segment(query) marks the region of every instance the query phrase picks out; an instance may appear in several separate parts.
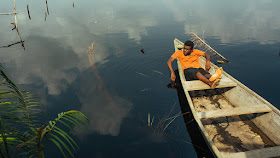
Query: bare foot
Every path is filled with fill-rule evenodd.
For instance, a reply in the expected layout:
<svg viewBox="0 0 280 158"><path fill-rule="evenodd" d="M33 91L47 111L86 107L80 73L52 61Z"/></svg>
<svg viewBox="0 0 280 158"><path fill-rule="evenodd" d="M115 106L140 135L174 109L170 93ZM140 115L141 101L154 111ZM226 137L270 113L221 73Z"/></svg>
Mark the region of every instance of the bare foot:
<svg viewBox="0 0 280 158"><path fill-rule="evenodd" d="M217 69L215 73L211 76L209 80L212 82L214 81L222 75L223 69L221 66L219 69Z"/></svg>
<svg viewBox="0 0 280 158"><path fill-rule="evenodd" d="M216 80L210 84L211 89L215 89L216 85L221 79L221 77L217 78Z"/></svg>

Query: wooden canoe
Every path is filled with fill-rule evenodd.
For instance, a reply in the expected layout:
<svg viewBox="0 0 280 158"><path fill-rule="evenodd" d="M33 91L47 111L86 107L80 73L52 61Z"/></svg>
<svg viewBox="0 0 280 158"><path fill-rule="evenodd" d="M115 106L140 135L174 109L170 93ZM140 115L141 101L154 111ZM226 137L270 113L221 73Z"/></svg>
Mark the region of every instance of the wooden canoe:
<svg viewBox="0 0 280 158"><path fill-rule="evenodd" d="M234 78L224 71L221 80L213 91L210 87L201 81L197 80L191 81L186 81L179 59L177 59L179 73L182 85L191 110L194 117L207 144L215 157L222 158L259 158L280 157L280 111L270 103ZM182 47L183 43L177 39L174 39L175 52ZM211 68L209 72L213 74L218 67L211 62ZM200 56L200 64L205 66L205 58Z"/></svg>

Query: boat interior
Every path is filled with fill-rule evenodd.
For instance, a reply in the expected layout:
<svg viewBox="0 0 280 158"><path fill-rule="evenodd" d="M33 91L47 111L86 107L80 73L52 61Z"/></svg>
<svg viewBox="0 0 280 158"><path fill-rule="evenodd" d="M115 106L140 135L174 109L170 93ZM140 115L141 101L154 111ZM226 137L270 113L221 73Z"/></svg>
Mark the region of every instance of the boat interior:
<svg viewBox="0 0 280 158"><path fill-rule="evenodd" d="M268 151L273 155L268 156L270 157L280 156L280 117L279 110L257 94L235 79L225 72L223 72L221 80L216 89L212 89L206 84L199 80L193 81L183 81L182 84L186 86L191 99L192 103L197 115L204 127L206 132L214 144L222 155L227 155L227 157L241 157L247 155L246 157L252 157L256 156L259 157L261 153ZM213 64L210 73L213 74L218 67ZM205 63L205 59L201 59L201 64Z"/></svg>

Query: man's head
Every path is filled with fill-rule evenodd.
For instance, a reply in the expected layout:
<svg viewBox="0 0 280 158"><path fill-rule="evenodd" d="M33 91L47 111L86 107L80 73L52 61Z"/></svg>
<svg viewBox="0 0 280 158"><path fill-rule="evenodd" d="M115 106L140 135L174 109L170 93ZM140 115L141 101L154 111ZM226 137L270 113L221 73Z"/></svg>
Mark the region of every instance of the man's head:
<svg viewBox="0 0 280 158"><path fill-rule="evenodd" d="M183 51L185 55L189 55L192 51L194 46L194 43L193 42L188 40L188 41L185 42Z"/></svg>

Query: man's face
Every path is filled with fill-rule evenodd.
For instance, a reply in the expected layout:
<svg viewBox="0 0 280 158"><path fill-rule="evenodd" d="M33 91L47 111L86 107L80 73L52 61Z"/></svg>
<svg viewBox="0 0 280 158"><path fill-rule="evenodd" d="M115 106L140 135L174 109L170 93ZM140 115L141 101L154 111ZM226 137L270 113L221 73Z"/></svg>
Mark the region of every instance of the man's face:
<svg viewBox="0 0 280 158"><path fill-rule="evenodd" d="M191 46L188 46L184 45L184 47L183 51L185 55L189 55L191 52L192 51Z"/></svg>

